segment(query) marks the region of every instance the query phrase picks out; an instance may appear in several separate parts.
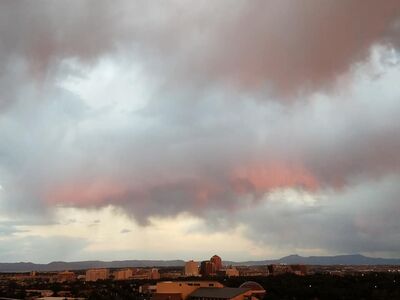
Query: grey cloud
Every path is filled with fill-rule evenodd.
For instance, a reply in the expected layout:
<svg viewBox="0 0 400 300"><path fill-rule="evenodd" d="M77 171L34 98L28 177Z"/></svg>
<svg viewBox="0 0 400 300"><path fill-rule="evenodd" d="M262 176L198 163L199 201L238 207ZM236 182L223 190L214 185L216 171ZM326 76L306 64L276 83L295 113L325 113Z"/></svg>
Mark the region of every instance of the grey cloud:
<svg viewBox="0 0 400 300"><path fill-rule="evenodd" d="M361 182L338 192L326 191L314 205L301 204L295 205L289 203L284 198L277 202L267 202L256 210L241 211L235 218L249 226L247 234L251 239L278 249L288 254L298 252L305 254L314 254L315 249L321 253L365 253L376 255L383 254L397 258L400 254L399 249L399 235L400 225L397 218L400 208L398 201L399 185L399 176L389 176L381 180Z"/></svg>
<svg viewBox="0 0 400 300"><path fill-rule="evenodd" d="M15 233L26 232L28 231L22 230L21 230L17 228L15 223L13 222L7 222L1 221L0 224L0 236L11 236L15 234Z"/></svg>
<svg viewBox="0 0 400 300"><path fill-rule="evenodd" d="M54 206L99 207L110 204L122 207L144 225L150 216L169 216L185 211L207 218L218 224L218 213L234 212L261 204L264 195L277 188L295 187L315 194L331 189L340 196L342 189L351 189L356 181L373 183L390 174L399 174L400 130L396 117L400 114L397 64L385 61L382 74L370 74L372 68L362 69L372 45L385 44L397 54L399 1L353 1L335 2L307 1L240 1L233 7L229 0L211 4L199 1L189 6L187 2L109 1L43 1L39 4L26 1L5 1L0 4L0 160L1 205L3 213L49 216ZM89 69L106 56L111 62L139 64L145 77L156 82L147 105L138 111L117 111L112 105L106 109L93 108L78 96L60 87L59 82L71 77L85 76L64 64L67 59L74 59L79 67ZM349 216L344 214L341 224L334 225L333 217L343 217L342 200L336 209L316 208L284 213L293 216L292 226L300 228L302 224L331 222L321 231L311 227L307 240L320 239L325 247L330 246L322 235L339 226L335 233L349 232L357 236L362 233ZM373 246L361 247L362 239L353 240L349 234L330 245L341 252L356 249L375 251ZM272 240L283 225L277 220L271 226ZM349 202L352 208L359 206L358 195L350 194ZM392 203L384 202L381 207L393 207ZM280 207L273 207L270 213L279 212ZM292 102L282 101L290 94ZM384 244L389 250L397 245ZM287 232L287 239L296 237ZM326 84L334 87L326 91ZM366 245L371 245L367 234Z"/></svg>
<svg viewBox="0 0 400 300"><path fill-rule="evenodd" d="M26 236L22 237L14 237L2 240L0 251L1 262L15 262L19 261L39 263L46 263L57 260L72 261L80 257L82 251L87 244L86 240L61 236L50 237L30 236Z"/></svg>
<svg viewBox="0 0 400 300"><path fill-rule="evenodd" d="M10 57L23 56L30 62L34 72L45 73L52 63L58 63L60 59L67 57L75 57L85 60L95 59L99 55L109 51L114 47L115 39L118 39L118 22L114 22L118 16L118 11L124 8L113 5L107 1L62 1L54 2L45 0L35 4L29 1L2 1L0 18L1 26L1 54Z"/></svg>
<svg viewBox="0 0 400 300"><path fill-rule="evenodd" d="M2 206L15 211L39 212L58 205L70 205L80 207L96 207L111 204L123 207L143 224L150 215L173 215L185 211L204 216L211 210L234 211L241 208L242 198L250 197L249 205L257 204L264 194L275 188L292 186L312 191L333 187L339 189L352 184L352 180L362 178L368 180L399 172L398 154L400 143L396 133L400 129L396 118L400 108L396 100L400 91L385 81L395 79L397 67L390 67L384 77L376 78L358 79L360 71L355 73L353 82L360 90L344 89L340 94L313 96L294 105L285 106L274 101L263 103L253 98L223 90L204 91L199 95L190 91L164 93L161 101L157 93L145 108L133 113L98 110L87 107L83 100L59 88L48 88L40 105L34 102L14 104L1 119L1 165L3 194L7 200Z"/></svg>

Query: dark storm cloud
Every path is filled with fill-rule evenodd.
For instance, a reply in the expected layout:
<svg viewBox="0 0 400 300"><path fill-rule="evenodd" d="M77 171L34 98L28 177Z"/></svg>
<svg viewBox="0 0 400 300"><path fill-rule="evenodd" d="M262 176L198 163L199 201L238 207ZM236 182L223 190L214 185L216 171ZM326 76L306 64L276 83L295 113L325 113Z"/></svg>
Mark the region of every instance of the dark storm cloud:
<svg viewBox="0 0 400 300"><path fill-rule="evenodd" d="M299 88L309 87L316 88L335 79L337 75L349 69L353 63L363 60L367 56L369 47L376 42L395 43L398 38L398 25L396 21L399 16L400 3L396 0L388 0L383 4L377 0L327 1L275 1L221 1L211 4L204 1L196 1L190 5L185 1L173 1L168 4L162 1L41 1L37 2L25 1L2 1L0 16L0 49L1 61L20 56L29 61L30 72L42 81L50 68L64 58L76 58L84 62L94 62L100 56L119 51L130 53L144 62L148 68L178 85L192 83L203 85L216 80L251 90L261 86L269 86L282 92L292 92Z"/></svg>
<svg viewBox="0 0 400 300"><path fill-rule="evenodd" d="M52 63L59 63L60 59L67 57L77 57L81 59L90 61L103 54L112 50L119 37L117 28L120 24L114 21L118 19L120 8L107 1L49 1L45 0L34 3L30 1L3 1L1 5L0 20L1 56L16 57L21 56L28 60L33 72L43 73L48 71Z"/></svg>
<svg viewBox="0 0 400 300"><path fill-rule="evenodd" d="M399 236L400 224L397 219L400 208L398 201L399 190L399 176L390 176L378 181L364 181L338 192L328 192L312 205L304 203L294 205L287 202L284 195L276 196L276 200L267 202L256 211L241 211L236 217L249 225L248 235L253 239L278 248L287 253L295 251L302 251L306 254L311 254L316 250L327 254L333 249L334 253L363 253L399 256Z"/></svg>
<svg viewBox="0 0 400 300"><path fill-rule="evenodd" d="M58 205L82 207L99 207L110 204L119 205L143 224L151 216L167 216L186 211L207 218L214 211L233 212L259 204L265 195L277 189L294 188L317 194L327 189L337 193L354 185L354 180L373 182L399 172L400 128L396 118L400 114L398 79L399 1L354 0L350 1L274 1L220 1L215 3L178 1L3 1L0 5L0 186L1 207L6 213L39 215ZM81 96L68 91L61 83L71 78L83 80L104 59L118 65L139 65L146 80L155 82L145 106L139 110L119 110L114 101L106 108L89 103ZM332 214L340 217L343 212L320 209L311 211L292 225L329 222L326 228L334 226ZM332 247L343 251L353 249L350 233L358 235L348 214L339 225L339 232L351 232ZM385 45L377 52L384 61L379 63L380 73L371 64L370 49L377 45ZM353 209L360 205L359 198L347 198ZM125 90L127 102L133 102L133 88ZM384 202L381 207L393 207L397 204ZM264 230L249 222L257 232ZM280 232L278 224L271 232Z"/></svg>

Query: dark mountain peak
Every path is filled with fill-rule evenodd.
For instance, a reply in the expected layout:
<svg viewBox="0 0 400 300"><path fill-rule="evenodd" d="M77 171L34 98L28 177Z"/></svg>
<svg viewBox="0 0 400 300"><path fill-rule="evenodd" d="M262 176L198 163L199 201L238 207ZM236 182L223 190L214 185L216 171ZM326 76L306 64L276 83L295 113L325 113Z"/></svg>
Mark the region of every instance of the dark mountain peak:
<svg viewBox="0 0 400 300"><path fill-rule="evenodd" d="M288 259L297 258L301 258L303 257L297 254L293 254L280 258L283 259Z"/></svg>
<svg viewBox="0 0 400 300"><path fill-rule="evenodd" d="M367 257L361 254L349 254L347 255L338 255L340 256L344 256L358 258L365 258Z"/></svg>

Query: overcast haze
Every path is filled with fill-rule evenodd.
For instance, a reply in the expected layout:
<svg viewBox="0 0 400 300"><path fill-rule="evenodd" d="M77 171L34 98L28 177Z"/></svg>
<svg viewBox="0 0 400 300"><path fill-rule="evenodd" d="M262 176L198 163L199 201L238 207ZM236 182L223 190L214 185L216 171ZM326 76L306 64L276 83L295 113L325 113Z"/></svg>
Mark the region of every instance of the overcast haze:
<svg viewBox="0 0 400 300"><path fill-rule="evenodd" d="M43 1L6 1L0 1L0 262L102 259L205 259L216 253L226 260L254 260L278 257L294 253L302 255L327 255L360 253L371 256L400 257L400 31L400 0L359 0L337 1L320 0L216 1Z"/></svg>

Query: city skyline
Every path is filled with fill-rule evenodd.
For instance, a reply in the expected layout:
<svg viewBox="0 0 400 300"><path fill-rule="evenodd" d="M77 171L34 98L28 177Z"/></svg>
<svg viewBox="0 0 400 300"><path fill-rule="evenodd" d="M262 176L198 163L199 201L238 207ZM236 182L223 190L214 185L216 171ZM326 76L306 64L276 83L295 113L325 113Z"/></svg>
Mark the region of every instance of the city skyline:
<svg viewBox="0 0 400 300"><path fill-rule="evenodd" d="M233 1L183 1L107 0L59 1L0 1L0 262L30 261L37 263L56 261L159 259L202 260L217 253L228 261L264 260L294 254L309 256L360 254L372 257L400 258L400 121L400 0L359 0L337 1L305 0Z"/></svg>

